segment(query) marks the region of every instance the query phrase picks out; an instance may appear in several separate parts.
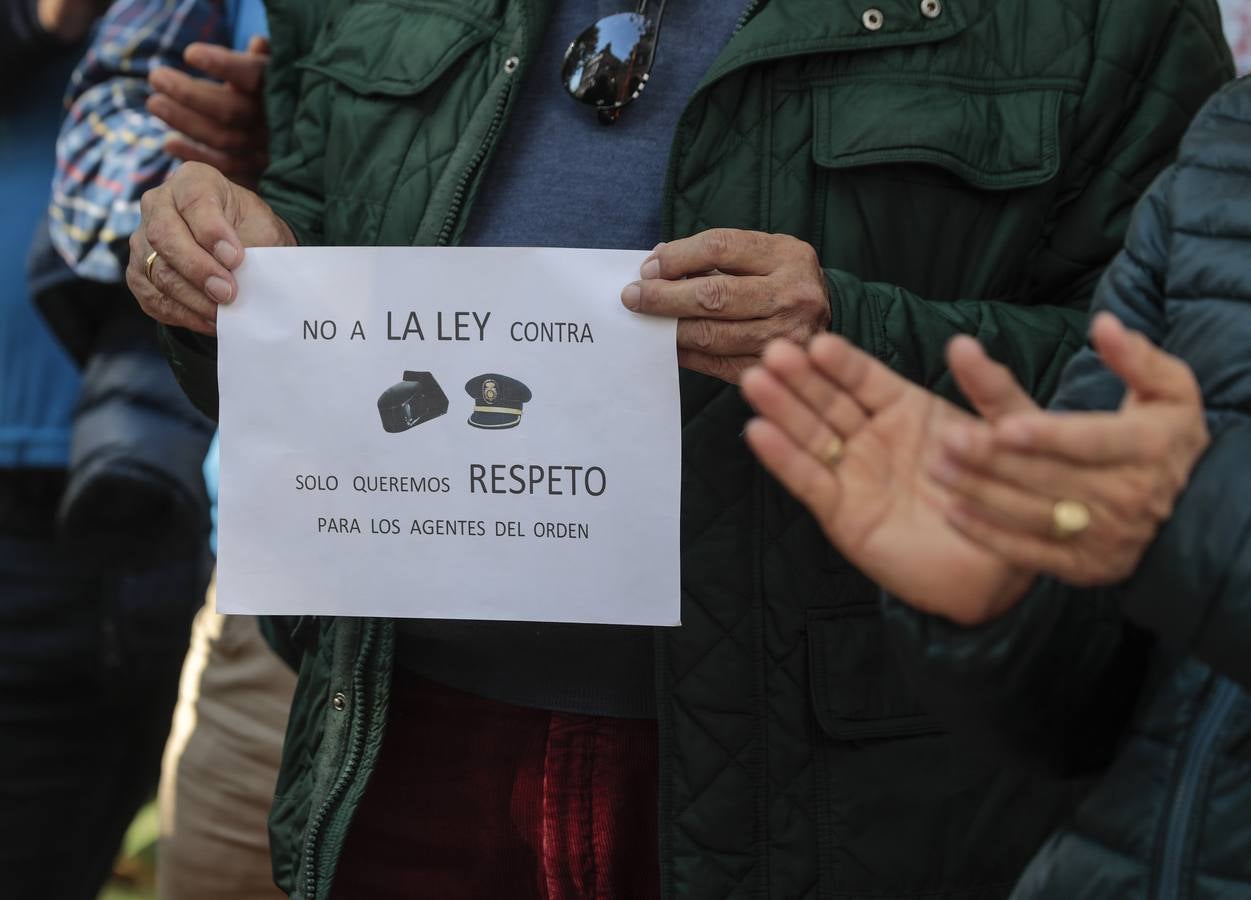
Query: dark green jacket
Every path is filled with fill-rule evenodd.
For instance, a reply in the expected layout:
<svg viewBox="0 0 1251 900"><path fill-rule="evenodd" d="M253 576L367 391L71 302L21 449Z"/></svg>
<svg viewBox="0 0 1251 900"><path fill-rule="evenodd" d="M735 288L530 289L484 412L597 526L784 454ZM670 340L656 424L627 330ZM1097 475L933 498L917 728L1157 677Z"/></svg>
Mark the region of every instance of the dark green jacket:
<svg viewBox="0 0 1251 900"><path fill-rule="evenodd" d="M814 244L826 269L834 328L925 386L949 389L942 348L953 333L974 333L1040 397L1052 392L1065 359L1081 344L1093 284L1121 244L1132 203L1165 164L1195 109L1232 71L1214 0L941 0L774 0L754 3L690 101L673 138L662 214L666 238L721 226L791 233ZM992 767L952 740L919 705L886 650L875 588L836 554L804 512L755 465L740 436L749 411L731 385L683 372L682 628L657 633L663 891L666 897L1001 897L1068 802L1061 787ZM550 12L546 0L273 0L269 112L273 161L261 190L305 244L427 244L456 242ZM393 657L393 626L386 621L304 621L290 645L299 656L300 678L272 820L276 875L294 898L322 900L382 740ZM174 361L193 394L197 379L214 402L204 358L183 348ZM868 5L881 11L881 29L865 26Z"/></svg>
<svg viewBox="0 0 1251 900"><path fill-rule="evenodd" d="M1078 591L1044 579L1017 609L983 628L964 630L889 603L890 628L933 708L980 743L1059 772L1102 770L1101 778L1073 815L1046 844L1018 886L1013 900L1227 900L1251 898L1251 523L1251 265L1251 79L1223 89L1201 112L1182 144L1177 164L1162 174L1137 210L1125 248L1101 282L1095 302L1191 365L1203 392L1212 440L1169 519L1131 578L1114 588ZM1085 347L1069 364L1052 405L1062 409L1113 409L1121 402L1124 385Z"/></svg>

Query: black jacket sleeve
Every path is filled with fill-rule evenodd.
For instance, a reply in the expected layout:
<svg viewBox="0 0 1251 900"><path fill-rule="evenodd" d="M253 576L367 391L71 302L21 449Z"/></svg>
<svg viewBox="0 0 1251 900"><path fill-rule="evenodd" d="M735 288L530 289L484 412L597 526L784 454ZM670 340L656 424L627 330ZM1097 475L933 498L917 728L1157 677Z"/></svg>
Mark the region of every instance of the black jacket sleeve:
<svg viewBox="0 0 1251 900"><path fill-rule="evenodd" d="M1192 224L1175 220L1174 209L1213 199L1192 196L1193 182L1180 185L1177 166L1160 176L1138 208L1125 249L1107 274L1095 303L1155 342L1193 359L1209 410L1207 415L1212 444L1196 465L1174 511L1145 554L1134 576L1115 591L1123 614L1174 650L1195 657L1220 673L1251 688L1251 593L1251 483L1245 463L1251 456L1251 389L1236 360L1246 352L1236 339L1246 331L1233 325L1251 315L1251 303L1205 300L1206 293L1173 284L1173 312L1167 310L1164 287L1201 254L1217 253L1211 240L1199 246L1173 247L1174 234L1189 232ZM1124 387L1087 346L1069 364L1051 408L1070 410L1110 408L1121 401ZM1224 126L1224 106L1236 99L1237 85L1217 96L1196 121L1191 135ZM1198 159L1184 149L1181 165L1207 164L1208 152Z"/></svg>
<svg viewBox="0 0 1251 900"><path fill-rule="evenodd" d="M218 418L217 352L217 342L215 338L206 337L185 329L161 325L159 329L159 342L180 387L199 411L214 421Z"/></svg>
<svg viewBox="0 0 1251 900"><path fill-rule="evenodd" d="M1135 575L1122 585L1100 590L1079 590L1042 578L1023 602L1001 619L979 629L962 629L886 599L886 617L902 658L929 706L951 724L1012 755L1068 773L1099 766L1113 753L1120 731L1134 707L1151 646L1159 641L1197 658L1244 685L1251 684L1251 488L1244 464L1251 451L1251 421L1244 411L1225 409L1208 415L1214 443L1198 463L1174 513L1148 549ZM1164 297L1172 255L1173 213L1178 169L1163 172L1137 208L1125 246L1101 282L1095 304L1166 347L1179 310L1170 315ZM1123 398L1124 388L1087 345L1068 364L1052 407L1069 410L1114 408ZM1192 323L1229 321L1200 314L1188 320ZM1248 308L1241 304L1232 314L1248 315Z"/></svg>
<svg viewBox="0 0 1251 900"><path fill-rule="evenodd" d="M1174 511L1123 591L1123 612L1130 620L1158 635L1162 642L1209 665L1216 671L1251 690L1251 483L1246 464L1251 458L1251 422L1240 416L1209 417L1214 440L1195 470Z"/></svg>
<svg viewBox="0 0 1251 900"><path fill-rule="evenodd" d="M1150 636L1127 622L1109 591L1072 589L1050 578L1041 578L1022 602L1005 616L978 628L964 628L939 617L922 615L891 597L884 600L884 616L907 676L929 711L992 755L1014 760L1054 775L1073 776L1100 770L1110 762L1139 695L1152 643Z"/></svg>
<svg viewBox="0 0 1251 900"><path fill-rule="evenodd" d="M1209 416L1214 442L1196 467L1177 507L1126 584L1104 589L1078 589L1041 577L1024 600L1004 617L978 628L965 629L937 617L922 615L892 598L886 598L883 611L905 671L932 712L991 751L1058 774L1079 774L1103 768L1110 760L1137 701L1152 646L1159 643L1197 659L1251 690L1251 478L1246 477L1246 461L1251 458L1251 422L1240 416Z"/></svg>

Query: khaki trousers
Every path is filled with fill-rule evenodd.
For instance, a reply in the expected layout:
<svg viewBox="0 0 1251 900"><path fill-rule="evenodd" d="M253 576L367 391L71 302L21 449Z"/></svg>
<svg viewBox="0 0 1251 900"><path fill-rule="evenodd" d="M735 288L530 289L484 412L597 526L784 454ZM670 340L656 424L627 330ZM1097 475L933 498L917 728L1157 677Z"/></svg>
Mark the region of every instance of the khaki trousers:
<svg viewBox="0 0 1251 900"><path fill-rule="evenodd" d="M191 643L181 676L179 697L163 760L159 790L160 836L158 855L158 896L163 900L276 900L285 896L273 883L267 826L296 676L262 639L255 616L224 616L215 612L215 579L193 624Z"/></svg>

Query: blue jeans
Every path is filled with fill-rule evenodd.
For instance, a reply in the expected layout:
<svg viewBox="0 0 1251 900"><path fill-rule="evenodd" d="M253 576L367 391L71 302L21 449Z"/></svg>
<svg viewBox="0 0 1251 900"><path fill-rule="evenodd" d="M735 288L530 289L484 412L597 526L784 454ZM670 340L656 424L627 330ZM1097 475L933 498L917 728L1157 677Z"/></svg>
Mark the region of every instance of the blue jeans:
<svg viewBox="0 0 1251 900"><path fill-rule="evenodd" d="M182 561L141 571L113 571L106 560L91 560L88 550L46 540L0 536L0 862L5 896L46 900L94 900L108 876L124 832L139 807L154 793L192 618L202 599L208 576L207 560Z"/></svg>

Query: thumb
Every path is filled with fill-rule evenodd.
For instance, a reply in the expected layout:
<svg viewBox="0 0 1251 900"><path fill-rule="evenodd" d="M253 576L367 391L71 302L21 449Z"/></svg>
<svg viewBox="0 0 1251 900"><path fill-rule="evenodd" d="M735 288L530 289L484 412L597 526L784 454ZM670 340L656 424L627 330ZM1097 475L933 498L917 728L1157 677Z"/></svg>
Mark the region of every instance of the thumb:
<svg viewBox="0 0 1251 900"><path fill-rule="evenodd" d="M1104 312L1097 315L1091 328L1091 339L1104 364L1125 382L1131 393L1127 399L1154 400L1199 403L1199 390L1193 374L1185 363L1156 346L1142 334L1128 329L1114 315Z"/></svg>
<svg viewBox="0 0 1251 900"><path fill-rule="evenodd" d="M980 415L992 422L1008 414L1033 411L1038 408L1033 400L1016 381L1010 370L990 359L977 341L969 336L958 336L950 341L947 348L947 360L959 388Z"/></svg>

